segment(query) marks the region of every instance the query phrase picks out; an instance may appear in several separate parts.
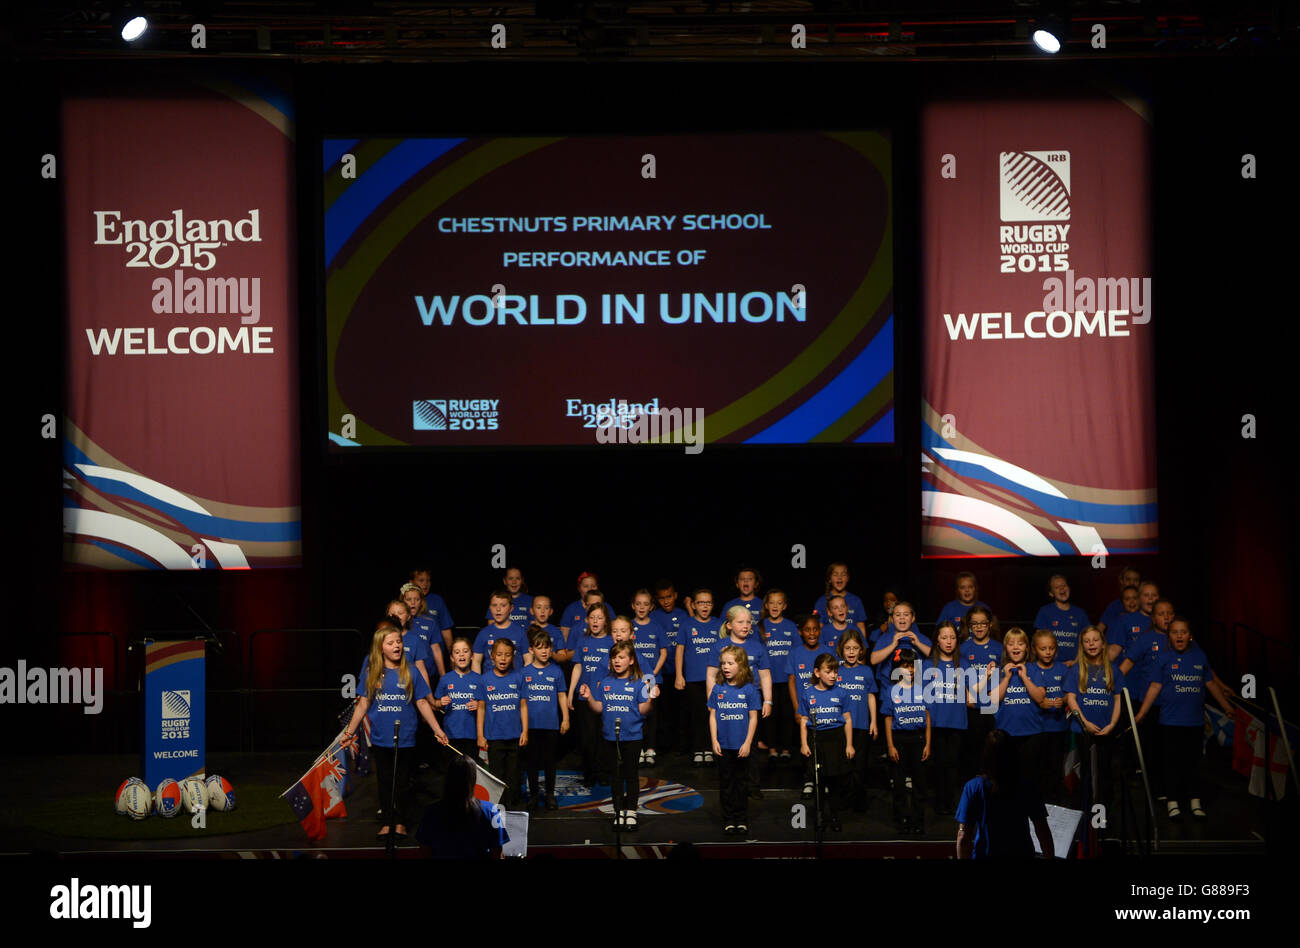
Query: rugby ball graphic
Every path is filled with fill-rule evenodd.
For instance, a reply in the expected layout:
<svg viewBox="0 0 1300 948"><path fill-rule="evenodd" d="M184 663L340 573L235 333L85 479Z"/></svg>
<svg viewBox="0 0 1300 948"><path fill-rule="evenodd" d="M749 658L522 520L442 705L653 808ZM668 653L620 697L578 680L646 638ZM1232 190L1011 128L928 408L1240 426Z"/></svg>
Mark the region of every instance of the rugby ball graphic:
<svg viewBox="0 0 1300 948"><path fill-rule="evenodd" d="M1014 151L1000 153L1001 217L1003 221L1070 220L1069 152L1034 152Z"/></svg>

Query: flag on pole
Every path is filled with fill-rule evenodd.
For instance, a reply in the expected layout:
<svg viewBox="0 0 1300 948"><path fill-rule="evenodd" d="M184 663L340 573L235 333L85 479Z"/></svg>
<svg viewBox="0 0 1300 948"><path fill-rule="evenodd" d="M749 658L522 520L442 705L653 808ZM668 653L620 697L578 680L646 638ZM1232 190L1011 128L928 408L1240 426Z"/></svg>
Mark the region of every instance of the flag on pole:
<svg viewBox="0 0 1300 948"><path fill-rule="evenodd" d="M499 802L505 789L505 784L491 773L484 767L480 765L477 770L477 781L474 792L476 798L494 804Z"/></svg>
<svg viewBox="0 0 1300 948"><path fill-rule="evenodd" d="M1207 741L1213 739L1221 746L1225 747L1232 746L1235 727L1235 721L1218 709L1206 704L1205 709L1205 736Z"/></svg>
<svg viewBox="0 0 1300 948"><path fill-rule="evenodd" d="M290 804L304 829L312 841L325 838L325 819L347 816L343 800L343 786L347 772L344 751L340 743L342 731L296 784L281 794Z"/></svg>
<svg viewBox="0 0 1300 948"><path fill-rule="evenodd" d="M1251 776L1257 740L1259 744L1260 757L1262 758L1263 723L1239 704L1235 709L1233 756L1232 760L1233 768L1238 774L1247 777Z"/></svg>
<svg viewBox="0 0 1300 948"><path fill-rule="evenodd" d="M354 777L364 777L370 774L370 724L368 715L363 717L356 735L357 740L345 750L347 756L344 761L346 768L343 784L343 797L349 796L354 788ZM339 725L345 729L350 722L356 703L355 699L339 714Z"/></svg>

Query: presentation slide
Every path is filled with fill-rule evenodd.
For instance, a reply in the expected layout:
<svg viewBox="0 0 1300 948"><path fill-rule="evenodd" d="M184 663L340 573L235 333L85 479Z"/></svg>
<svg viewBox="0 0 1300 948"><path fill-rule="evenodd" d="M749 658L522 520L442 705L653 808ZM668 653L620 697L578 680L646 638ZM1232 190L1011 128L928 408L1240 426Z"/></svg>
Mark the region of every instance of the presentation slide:
<svg viewBox="0 0 1300 948"><path fill-rule="evenodd" d="M325 139L322 151L328 439L332 451L343 454L361 448L672 443L694 452L707 443L889 443L894 440L892 227L890 139L880 131L700 136L505 138Z"/></svg>

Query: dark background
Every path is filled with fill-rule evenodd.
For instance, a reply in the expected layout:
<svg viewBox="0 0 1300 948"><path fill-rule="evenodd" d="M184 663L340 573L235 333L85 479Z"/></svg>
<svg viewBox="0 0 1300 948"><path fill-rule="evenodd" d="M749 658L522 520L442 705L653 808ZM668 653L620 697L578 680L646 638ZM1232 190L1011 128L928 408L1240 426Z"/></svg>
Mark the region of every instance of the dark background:
<svg viewBox="0 0 1300 948"><path fill-rule="evenodd" d="M458 623L477 625L501 571L490 568L493 544L502 543L534 592L550 593L559 608L573 598L577 573L594 569L614 604L663 575L683 590L705 583L725 602L738 564L753 564L801 610L822 592L825 564L847 559L854 590L873 608L886 584L896 586L928 622L950 597L956 572L973 567L983 597L1004 618L1032 620L1054 572L1068 575L1077 602L1095 618L1116 593L1117 560L1096 571L1086 559L919 560L918 408L919 195L916 126L921 104L932 98L1073 94L1115 84L1151 99L1153 114L1155 381L1161 554L1134 559L1189 618L1222 674L1252 672L1294 694L1296 670L1288 602L1296 573L1296 505L1291 445L1295 188L1285 107L1294 84L1277 59L1227 60L989 63L643 64L297 65L279 71L297 90L304 566L286 571L94 574L61 569L59 441L39 438L41 415L62 413L63 278L59 183L39 177L40 156L58 152L58 99L65 86L167 90L182 73L174 64L27 64L10 79L6 280L12 302L5 315L14 563L6 572L10 618L0 646L0 665L103 665L115 694L99 720L63 708L62 749L130 750L135 739L134 665L125 643L150 633L216 630L223 650L210 649L209 748L231 748L255 745L313 746L341 701L331 695L266 695L261 689L329 687L357 666L375 620L414 564L428 564ZM319 138L327 135L725 132L888 127L895 145L896 446L710 447L696 457L675 449L454 450L327 459L324 449L322 307L318 292ZM833 213L837 196L813 177L804 196L808 214ZM502 369L538 379L561 367L536 365L520 353L503 355ZM991 380L1014 398L1034 397L991 367ZM5 719L50 723L27 708L6 708ZM1258 179L1241 179L1242 154L1257 156ZM254 633L287 628L363 630L357 633ZM793 544L806 546L807 569L790 568ZM1257 439L1240 436L1245 413L1257 418ZM638 372L637 352L610 353ZM40 738L5 749L41 750ZM413 371L394 353L393 373Z"/></svg>

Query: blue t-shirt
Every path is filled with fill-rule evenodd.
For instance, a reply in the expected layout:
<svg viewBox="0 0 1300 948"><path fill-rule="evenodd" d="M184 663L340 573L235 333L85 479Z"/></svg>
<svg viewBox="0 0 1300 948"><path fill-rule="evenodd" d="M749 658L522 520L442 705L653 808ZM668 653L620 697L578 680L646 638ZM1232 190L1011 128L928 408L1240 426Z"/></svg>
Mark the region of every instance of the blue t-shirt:
<svg viewBox="0 0 1300 948"><path fill-rule="evenodd" d="M980 669L980 680L985 683L983 687L970 689L976 698L977 705L986 706L989 702L987 683L989 679L988 664L991 659L1001 668L1003 652L1001 644L990 637L983 643L977 643L973 638L969 638L959 644L958 651L964 664L968 667Z"/></svg>
<svg viewBox="0 0 1300 948"><path fill-rule="evenodd" d="M904 647L913 649L919 660L924 658L919 648L906 638L899 642L896 648L881 662L876 666L877 684L882 695L889 686L894 667L893 663L894 657ZM892 624L883 633L878 630L872 643L868 647L868 655L892 640L896 630ZM913 626L909 631L913 633L921 644L927 647L931 646L931 640L922 634Z"/></svg>
<svg viewBox="0 0 1300 948"><path fill-rule="evenodd" d="M1123 653L1140 637L1151 629L1151 617L1140 611L1130 613L1121 611L1111 617L1104 634L1108 645L1119 644Z"/></svg>
<svg viewBox="0 0 1300 948"><path fill-rule="evenodd" d="M745 653L749 666L751 677L757 686L760 676L758 672L771 669L767 651L760 638L752 633L742 642L735 642L729 637L720 639L714 647L712 654L708 662L708 666L720 670L721 651L725 646L739 646Z"/></svg>
<svg viewBox="0 0 1300 948"><path fill-rule="evenodd" d="M387 669L371 700L366 715L370 724L370 742L377 746L393 748L393 726L400 723L397 746L403 748L414 746L419 719L416 702L431 695L429 687L415 669L411 668L412 695L408 698L405 690L400 687L398 669Z"/></svg>
<svg viewBox="0 0 1300 948"><path fill-rule="evenodd" d="M479 803L484 818L474 821L465 828L448 826L445 808L439 802L426 808L416 834L417 841L431 848L431 858L442 860L475 860L491 858L494 850L503 849L510 839L503 820L498 820L497 825L493 826L493 815L497 805L481 799Z"/></svg>
<svg viewBox="0 0 1300 948"><path fill-rule="evenodd" d="M827 730L844 727L844 714L849 711L849 695L837 684L831 688L824 690L817 686L805 687L799 694L798 715L809 719L810 724L817 730Z"/></svg>
<svg viewBox="0 0 1300 948"><path fill-rule="evenodd" d="M973 858L1030 857L1034 856L1034 844L1029 821L1034 817L1046 819L1046 809L1035 788L1027 780L1014 792L1001 797L991 794L988 777L976 776L965 785L955 815L957 823L974 826Z"/></svg>
<svg viewBox="0 0 1300 948"><path fill-rule="evenodd" d="M427 612L423 614L431 617L440 631L454 628L454 623L451 613L444 600L438 593L430 592L425 598L425 604Z"/></svg>
<svg viewBox="0 0 1300 948"><path fill-rule="evenodd" d="M1078 667L1070 669L1064 681L1064 693L1076 695L1076 702L1082 715L1100 729L1110 724L1117 696L1122 701L1121 692L1125 679L1116 662L1112 666L1113 687L1111 691L1106 690L1104 670L1101 666L1089 666L1086 689L1079 691ZM1082 733L1082 728L1076 717L1070 716L1070 729L1076 733ZM1119 721L1123 721L1123 710Z"/></svg>
<svg viewBox="0 0 1300 948"><path fill-rule="evenodd" d="M905 686L899 681L897 688L897 696L893 685L881 692L880 709L882 717L892 717L892 730L924 731L926 724L926 705L923 699L924 691L923 685L914 688Z"/></svg>
<svg viewBox="0 0 1300 948"><path fill-rule="evenodd" d="M403 645L406 659L410 667L413 676L423 679L415 665L416 661L423 660L429 676L429 687L435 686L438 680L436 667L428 648L415 630L411 629L403 634ZM363 660L358 680L363 686L368 673L369 663L368 654Z"/></svg>
<svg viewBox="0 0 1300 948"><path fill-rule="evenodd" d="M707 670L714 648L718 642L722 620L714 615L707 620L689 619L679 631L679 646L684 647L683 662L684 679L688 682L699 682L707 680Z"/></svg>
<svg viewBox="0 0 1300 948"><path fill-rule="evenodd" d="M561 718L558 700L560 695L568 695L562 672L553 661L544 666L530 665L521 670L528 703L529 725L530 730L559 730Z"/></svg>
<svg viewBox="0 0 1300 948"><path fill-rule="evenodd" d="M1135 712L1140 708L1151 683L1158 678L1161 653L1170 649L1167 636L1163 633L1153 628L1140 636L1125 650L1124 658L1133 662L1126 679Z"/></svg>
<svg viewBox="0 0 1300 948"><path fill-rule="evenodd" d="M1107 637L1108 642L1111 642L1110 635L1114 619L1124 612L1122 598L1117 598L1107 605L1103 611L1099 620L1099 624L1104 624L1106 627L1104 631Z"/></svg>
<svg viewBox="0 0 1300 948"><path fill-rule="evenodd" d="M1088 616L1081 608L1072 605L1066 610L1059 609L1054 601L1041 607L1035 619L1034 628L1050 630L1054 633L1058 647L1055 660L1059 662L1071 662L1077 657L1079 638L1082 632L1090 623Z"/></svg>
<svg viewBox="0 0 1300 948"><path fill-rule="evenodd" d="M690 615L684 608L677 607L670 611L666 611L658 607L653 614L662 618L669 633L667 640L671 649L675 649L676 645L681 644L680 631L683 625L690 621Z"/></svg>
<svg viewBox="0 0 1300 948"><path fill-rule="evenodd" d="M708 698L708 707L714 709L718 742L723 749L738 750L744 743L748 735L750 713L761 710L761 699L755 685L751 682L739 687L727 683L719 678Z"/></svg>
<svg viewBox="0 0 1300 948"><path fill-rule="evenodd" d="M840 677L837 686L847 694L849 699L848 708L851 715L854 729L868 730L872 724L868 695L878 693L873 671L869 665L861 663L853 666L849 666L841 662L838 669Z"/></svg>
<svg viewBox="0 0 1300 948"><path fill-rule="evenodd" d="M1199 727L1204 724L1204 685L1214 677L1208 658L1198 644L1191 640L1183 652L1179 652L1170 647L1161 652L1157 675L1152 677L1162 685L1159 697L1161 725Z"/></svg>
<svg viewBox="0 0 1300 948"><path fill-rule="evenodd" d="M851 625L860 622L867 623L867 612L862 600L856 595L847 591L839 595L845 599L847 610L847 620ZM829 596L823 595L817 601L814 607L814 612L824 623L829 621L827 605Z"/></svg>
<svg viewBox="0 0 1300 948"><path fill-rule="evenodd" d="M594 692L599 681L609 674L609 651L613 644L612 636L607 634L597 637L584 634L576 645L574 663L582 668L577 687L574 692L574 702L585 701L580 697L581 686L585 684Z"/></svg>
<svg viewBox="0 0 1300 948"><path fill-rule="evenodd" d="M789 655L798 637L796 627L792 621L784 618L775 623L766 617L755 630L767 649L769 662L774 683L783 685L789 677L790 671Z"/></svg>
<svg viewBox="0 0 1300 948"><path fill-rule="evenodd" d="M601 713L603 734L606 741L615 741L615 721L621 719L620 742L641 740L643 717L638 706L643 700L641 693L644 686L639 679L608 676L602 679L591 690L594 697L603 704Z"/></svg>
<svg viewBox="0 0 1300 948"><path fill-rule="evenodd" d="M944 605L935 621L935 626L944 621L953 621L957 628L959 637L964 632L963 625L964 618L969 609L977 607L989 609L988 605L982 601L977 599L968 605L964 604L955 598Z"/></svg>
<svg viewBox="0 0 1300 948"><path fill-rule="evenodd" d="M552 638L554 651L573 650L583 634L584 628L571 628L566 636L561 627L547 625L547 629Z"/></svg>
<svg viewBox="0 0 1300 948"><path fill-rule="evenodd" d="M631 621L634 637L634 647L638 663L642 676L648 675L654 671L661 650L667 650L667 638L663 623L656 621L652 615L644 625L639 625L634 617ZM655 677L656 684L663 684L663 671L662 666ZM671 658L665 657L664 666L668 664Z"/></svg>
<svg viewBox="0 0 1300 948"><path fill-rule="evenodd" d="M1018 672L1012 670L1006 692L995 713L995 727L1003 730L1012 736L1025 736L1041 733L1041 723L1038 706L1033 702ZM1026 663L1026 674L1028 675L1030 666ZM1008 674L999 668L999 675Z"/></svg>
<svg viewBox="0 0 1300 948"><path fill-rule="evenodd" d="M522 673L513 670L503 676L492 670L481 675L486 701L484 735L489 740L516 740L522 735L522 718L519 707L524 697L524 683Z"/></svg>
<svg viewBox="0 0 1300 948"><path fill-rule="evenodd" d="M426 667L432 684L436 685L438 673L436 663L432 654L435 649L445 657L443 650L443 641L436 621L431 615L423 614L413 618L411 622L411 632L415 634L425 646L425 653Z"/></svg>
<svg viewBox="0 0 1300 948"><path fill-rule="evenodd" d="M477 735L476 711L467 710L468 702L483 699L485 694L481 675L470 670L463 674L455 670L451 670L441 678L434 694L436 700L450 694L452 701L444 710L443 728L450 738L461 739L475 739Z"/></svg>
<svg viewBox="0 0 1300 948"><path fill-rule="evenodd" d="M856 629L851 620L847 620L844 630L836 628L832 622L827 622L822 625L820 642L822 646L833 652L836 650L840 637L851 628Z"/></svg>
<svg viewBox="0 0 1300 948"><path fill-rule="evenodd" d="M585 628L586 616L586 610L580 600L575 600L566 606L557 618L561 626L570 628L571 632L574 628Z"/></svg>
<svg viewBox="0 0 1300 948"><path fill-rule="evenodd" d="M571 633L576 632L580 634L585 634L587 630L587 611L578 604L572 604L571 607L577 605L578 609L574 611L566 610L566 616ZM616 614L607 603L602 603L607 618L606 631L608 632ZM566 624L562 618L561 625Z"/></svg>
<svg viewBox="0 0 1300 948"><path fill-rule="evenodd" d="M527 639L527 626L512 622L508 629L500 629L494 624L490 624L482 629L476 638L472 650L474 654L480 654L484 656L483 666L486 670L491 663L491 650L496 638L509 638L515 645L513 667L517 670L523 667L524 654L530 649Z"/></svg>
<svg viewBox="0 0 1300 948"><path fill-rule="evenodd" d="M748 609L755 625L759 622L763 613L763 597L755 596L748 600L738 596L725 603L720 615L724 618L729 612L731 607L737 605L743 605Z"/></svg>
<svg viewBox="0 0 1300 948"><path fill-rule="evenodd" d="M1044 700L1064 698L1063 681L1075 670L1059 661L1054 662L1049 668L1042 668L1036 661L1028 665L1027 672L1034 684L1044 688L1045 692ZM1040 722L1040 731L1046 733L1062 733L1067 729L1066 718L1067 710L1064 705L1058 709L1049 709L1036 705Z"/></svg>
<svg viewBox="0 0 1300 948"><path fill-rule="evenodd" d="M796 679L796 692L810 686L814 670L816 657L821 654L834 654L833 650L819 646L814 649L808 649L801 638L792 648L788 659L789 665L789 674L794 675Z"/></svg>
<svg viewBox="0 0 1300 948"><path fill-rule="evenodd" d="M508 618L513 622L517 622L526 628L532 621L530 611L534 596L521 591L513 597ZM493 618L490 607L485 610L485 621L492 624Z"/></svg>
<svg viewBox="0 0 1300 948"><path fill-rule="evenodd" d="M959 656L956 660L935 660L925 663L921 672L922 700L930 713L932 728L967 729L967 722L965 661Z"/></svg>

